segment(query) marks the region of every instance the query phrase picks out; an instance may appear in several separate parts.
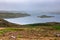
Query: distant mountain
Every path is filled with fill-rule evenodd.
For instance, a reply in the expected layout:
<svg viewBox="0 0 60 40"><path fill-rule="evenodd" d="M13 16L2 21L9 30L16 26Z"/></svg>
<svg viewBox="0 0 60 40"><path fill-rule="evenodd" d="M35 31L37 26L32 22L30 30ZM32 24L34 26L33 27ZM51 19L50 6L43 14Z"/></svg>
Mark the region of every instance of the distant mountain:
<svg viewBox="0 0 60 40"><path fill-rule="evenodd" d="M23 17L30 16L30 14L19 12L15 12L11 11L13 12L9 11L0 11L0 18L14 18Z"/></svg>

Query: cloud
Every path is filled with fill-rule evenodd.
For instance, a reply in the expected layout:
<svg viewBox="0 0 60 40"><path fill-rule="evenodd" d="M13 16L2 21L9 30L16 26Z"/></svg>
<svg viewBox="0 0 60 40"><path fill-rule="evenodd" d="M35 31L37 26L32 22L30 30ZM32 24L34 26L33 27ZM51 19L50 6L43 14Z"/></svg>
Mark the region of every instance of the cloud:
<svg viewBox="0 0 60 40"><path fill-rule="evenodd" d="M48 9L49 10L51 9L54 10L52 9L57 10L59 9L60 10L59 6L60 8L60 0L0 0L0 9L2 10L36 10L34 9L38 10L42 9L40 10L47 10ZM29 8L30 8L31 9L29 9Z"/></svg>
<svg viewBox="0 0 60 40"><path fill-rule="evenodd" d="M58 0L0 0L0 2L12 3L24 3L35 2L51 2L60 1Z"/></svg>
<svg viewBox="0 0 60 40"><path fill-rule="evenodd" d="M24 2L27 2L29 0L0 0L0 2L12 3L17 3L22 2L20 3Z"/></svg>

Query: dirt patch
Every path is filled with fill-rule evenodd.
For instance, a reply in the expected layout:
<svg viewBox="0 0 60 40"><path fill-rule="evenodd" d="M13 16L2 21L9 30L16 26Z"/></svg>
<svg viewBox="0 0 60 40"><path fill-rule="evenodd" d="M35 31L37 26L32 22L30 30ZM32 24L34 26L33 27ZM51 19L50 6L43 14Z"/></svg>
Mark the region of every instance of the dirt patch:
<svg viewBox="0 0 60 40"><path fill-rule="evenodd" d="M0 26L0 30L6 29L1 27Z"/></svg>

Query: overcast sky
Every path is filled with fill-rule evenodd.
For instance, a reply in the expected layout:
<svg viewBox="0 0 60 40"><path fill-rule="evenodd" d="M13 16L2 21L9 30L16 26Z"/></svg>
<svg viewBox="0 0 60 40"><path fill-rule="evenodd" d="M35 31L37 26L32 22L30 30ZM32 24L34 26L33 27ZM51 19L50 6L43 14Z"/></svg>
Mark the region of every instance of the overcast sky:
<svg viewBox="0 0 60 40"><path fill-rule="evenodd" d="M0 10L41 10L39 9L43 10L47 9L46 10L48 9L49 10L60 10L60 0L0 0Z"/></svg>
<svg viewBox="0 0 60 40"><path fill-rule="evenodd" d="M0 2L12 3L23 3L34 2L53 2L60 1L60 0L0 0Z"/></svg>

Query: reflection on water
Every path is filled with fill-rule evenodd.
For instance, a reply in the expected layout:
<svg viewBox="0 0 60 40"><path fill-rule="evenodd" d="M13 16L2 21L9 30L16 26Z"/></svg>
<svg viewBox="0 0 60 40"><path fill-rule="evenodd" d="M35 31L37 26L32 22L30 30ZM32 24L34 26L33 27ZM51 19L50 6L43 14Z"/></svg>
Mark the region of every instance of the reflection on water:
<svg viewBox="0 0 60 40"><path fill-rule="evenodd" d="M19 18L9 19L4 19L6 20L13 23L22 24L29 24L34 23L38 23L51 22L60 22L60 18L59 20L60 16L60 15L55 15L48 13L42 13L38 12L36 13L30 12L32 13L29 12L30 15L31 13L31 16ZM47 18L39 18L36 16L40 16L43 15L53 16L55 17Z"/></svg>

